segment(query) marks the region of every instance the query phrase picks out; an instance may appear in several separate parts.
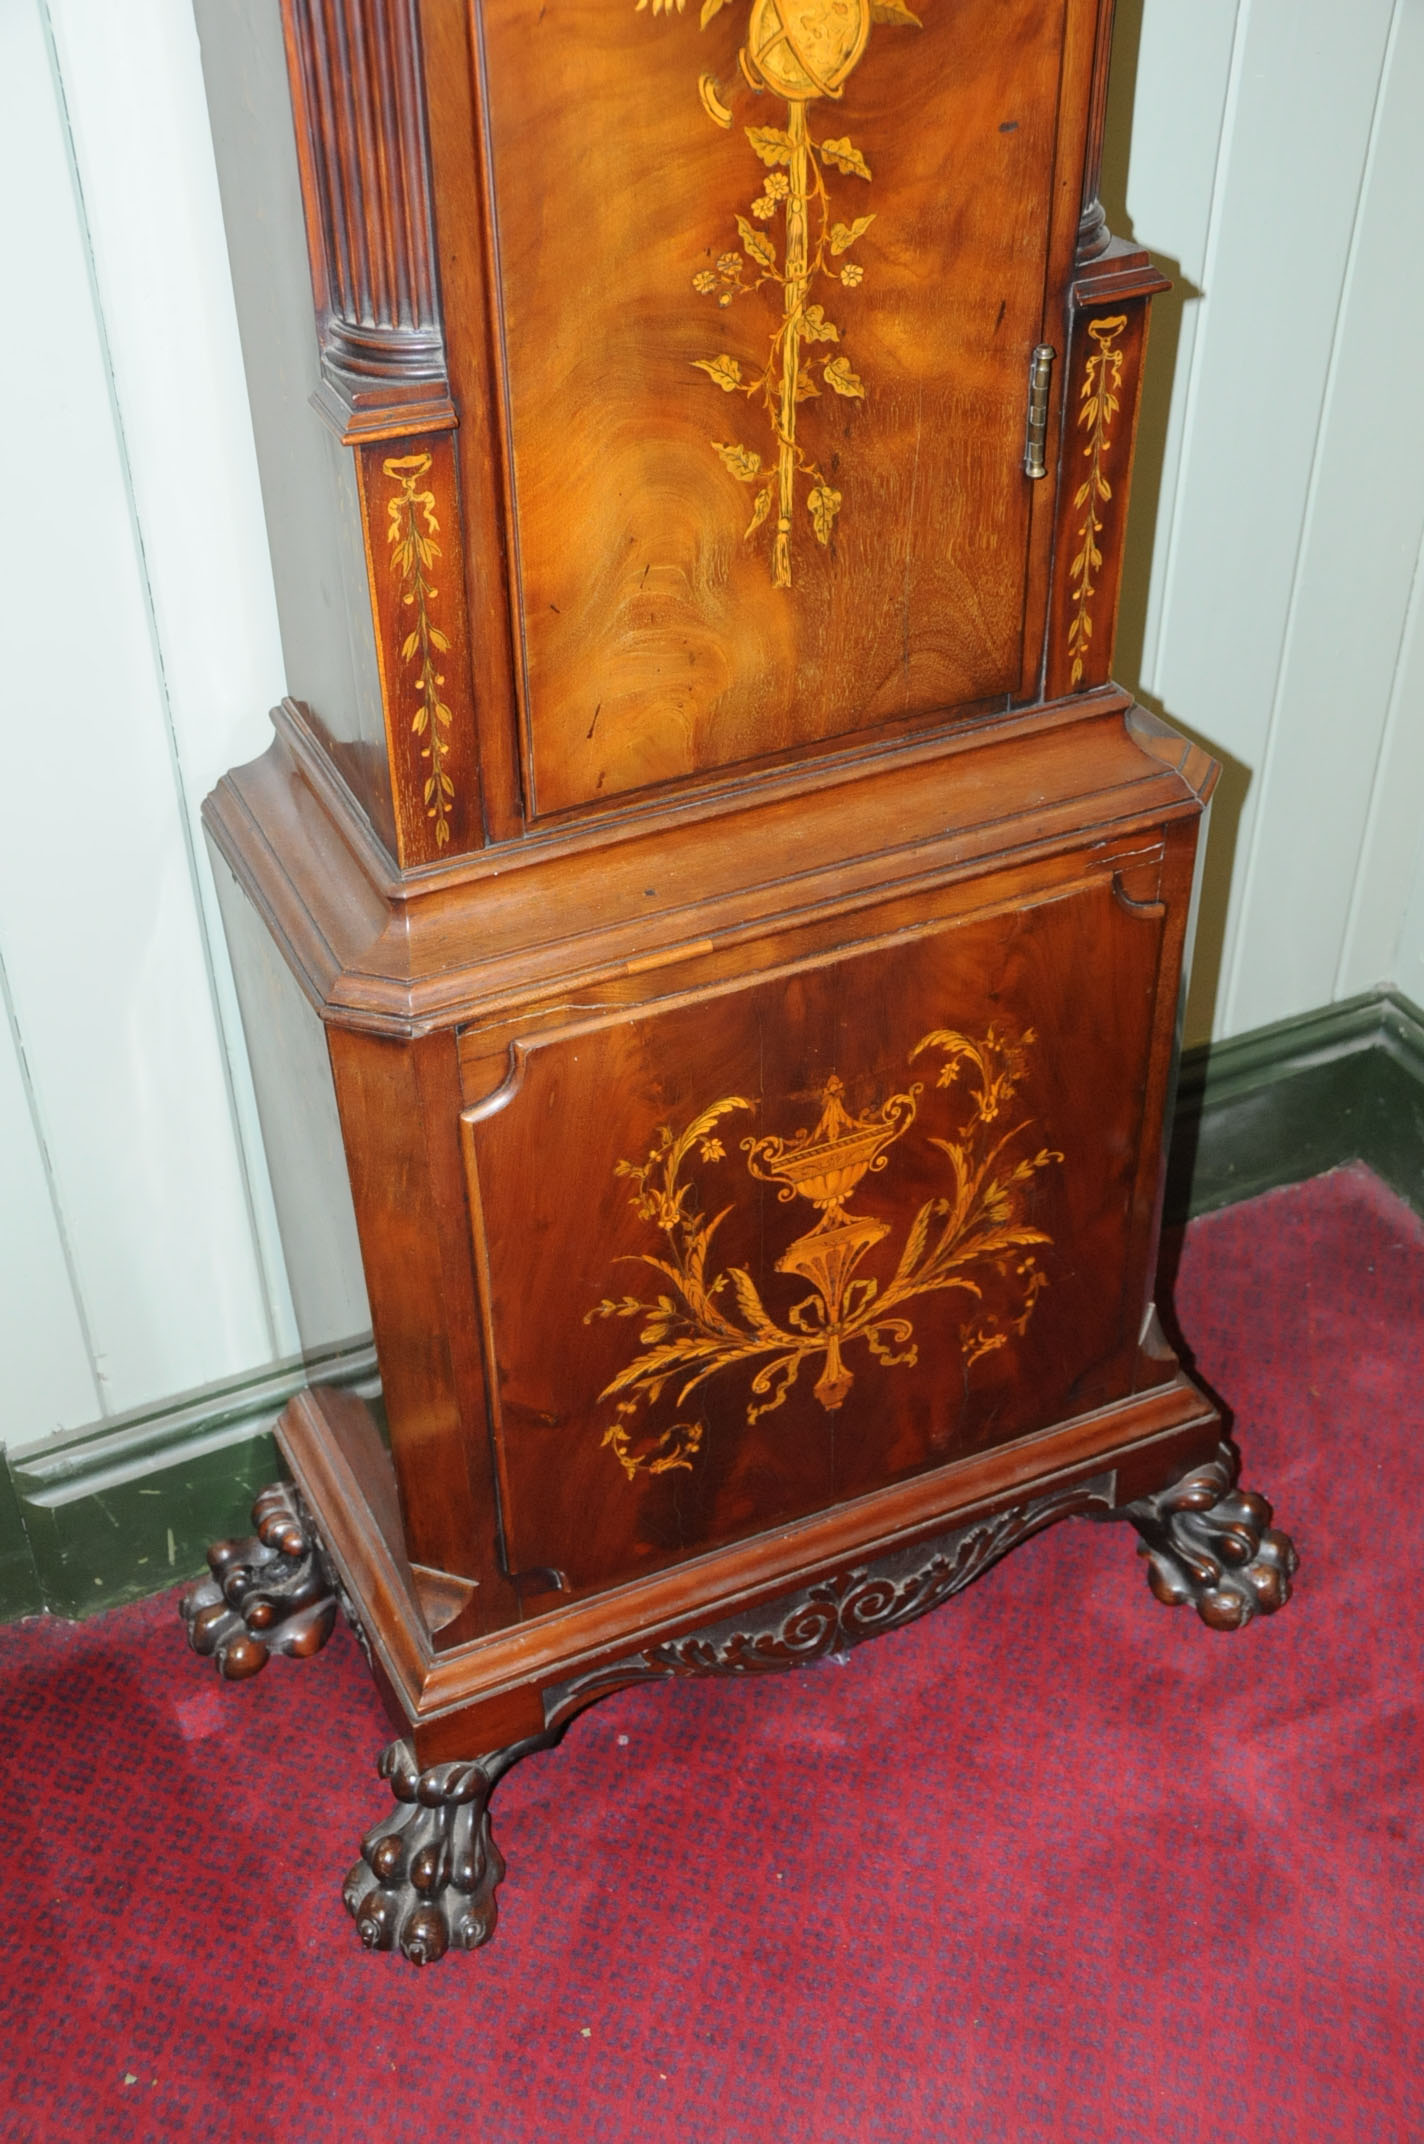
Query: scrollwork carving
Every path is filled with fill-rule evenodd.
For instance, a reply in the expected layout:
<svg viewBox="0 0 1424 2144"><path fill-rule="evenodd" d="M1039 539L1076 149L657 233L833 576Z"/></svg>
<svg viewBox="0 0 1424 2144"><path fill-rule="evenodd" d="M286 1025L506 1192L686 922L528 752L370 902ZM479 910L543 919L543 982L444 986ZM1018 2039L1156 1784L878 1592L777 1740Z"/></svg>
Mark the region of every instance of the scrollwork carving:
<svg viewBox="0 0 1424 2144"><path fill-rule="evenodd" d="M369 1833L345 1884L344 1899L366 1948L399 1951L416 1966L434 1963L450 1949L474 1950L489 1940L497 1924L496 1890L506 1871L489 1822L489 1799L500 1778L524 1755L556 1744L571 1721L596 1700L632 1683L786 1670L840 1651L924 1615L981 1574L999 1556L1045 1526L1076 1513L1112 1513L1116 1476L1110 1472L823 1580L694 1634L648 1648L546 1691L544 1732L493 1753L422 1769L410 1742L389 1744L377 1764L400 1806Z"/></svg>
<svg viewBox="0 0 1424 2144"><path fill-rule="evenodd" d="M624 1663L563 1687L545 1702L550 1717L566 1720L585 1703L621 1683L679 1677L734 1676L788 1669L816 1660L918 1619L968 1585L1003 1554L1049 1524L1075 1514L1113 1509L1115 1475L1105 1474L823 1580L699 1632L649 1648Z"/></svg>

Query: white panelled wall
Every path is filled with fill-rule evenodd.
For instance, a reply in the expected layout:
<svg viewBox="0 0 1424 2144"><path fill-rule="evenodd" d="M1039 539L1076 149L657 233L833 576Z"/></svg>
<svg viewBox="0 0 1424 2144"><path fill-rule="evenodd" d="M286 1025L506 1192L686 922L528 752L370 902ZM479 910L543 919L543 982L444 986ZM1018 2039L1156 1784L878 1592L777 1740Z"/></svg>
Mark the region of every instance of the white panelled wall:
<svg viewBox="0 0 1424 2144"><path fill-rule="evenodd" d="M0 858L0 1339L5 1367L0 1436L22 1442L257 1369L297 1346L244 1056L196 815L224 767L262 750L282 664L190 0L7 0L0 8L0 140L11 329L0 341L0 387L13 418L2 548L6 819ZM1414 385L1424 334L1424 0L1121 0L1105 194L1113 222L1152 250L1178 281L1156 313L1118 673L1223 758L1187 1039L1235 1034L1390 981L1424 1002L1424 398Z"/></svg>
<svg viewBox="0 0 1424 2144"><path fill-rule="evenodd" d="M1120 0L1108 182L1109 215L1160 257L1179 284L1157 318L1133 519L1133 577L1127 591L1117 674L1223 758L1186 1034L1189 1042L1247 1031L1390 982L1424 1002L1424 893L1415 894L1424 814L1424 658L1419 591L1424 523L1424 398L1410 385L1424 334L1424 122L1424 0Z"/></svg>
<svg viewBox="0 0 1424 2144"><path fill-rule="evenodd" d="M0 194L6 205L7 332L0 340L0 390L12 418L2 535L5 833L0 848L0 947L7 1019L0 1082L0 1178L5 1196L0 1251L1 1430L12 1443L147 1404L290 1354L296 1345L228 974L208 893L196 807L225 764L263 748L266 708L282 691L281 659L196 39L183 0L7 0L0 8Z"/></svg>

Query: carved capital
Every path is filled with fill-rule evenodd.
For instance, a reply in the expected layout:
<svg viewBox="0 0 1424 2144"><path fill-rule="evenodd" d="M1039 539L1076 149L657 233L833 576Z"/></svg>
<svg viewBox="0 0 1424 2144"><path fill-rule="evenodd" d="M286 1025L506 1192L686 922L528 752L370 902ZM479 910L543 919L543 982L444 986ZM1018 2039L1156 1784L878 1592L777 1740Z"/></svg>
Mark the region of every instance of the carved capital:
<svg viewBox="0 0 1424 2144"><path fill-rule="evenodd" d="M1100 0L1085 154L1083 189L1075 260L1081 265L1095 259L1107 250L1112 238L1100 196L1101 175L1115 9L1115 0Z"/></svg>
<svg viewBox="0 0 1424 2144"><path fill-rule="evenodd" d="M1237 1488L1241 1460L1233 1444L1223 1441L1215 1458L1200 1465L1167 1488L1125 1508L1122 1514L1143 1536L1139 1553L1147 1560L1149 1584L1160 1601L1173 1606L1191 1602L1204 1622L1216 1629L1236 1630L1258 1614L1273 1614L1288 1602L1299 1557L1288 1535L1272 1527L1273 1508L1263 1496Z"/></svg>
<svg viewBox="0 0 1424 2144"><path fill-rule="evenodd" d="M216 1542L207 1552L210 1575L185 1594L179 1606L193 1650L214 1660L224 1679L244 1680L259 1672L273 1652L304 1659L323 1648L332 1632L337 1606L334 1582L302 1500L292 1486L278 1483L262 1491L253 1506L254 1537Z"/></svg>
<svg viewBox="0 0 1424 2144"><path fill-rule="evenodd" d="M283 0L284 22L326 396L322 404L349 440L452 425L437 278L424 85L416 0Z"/></svg>

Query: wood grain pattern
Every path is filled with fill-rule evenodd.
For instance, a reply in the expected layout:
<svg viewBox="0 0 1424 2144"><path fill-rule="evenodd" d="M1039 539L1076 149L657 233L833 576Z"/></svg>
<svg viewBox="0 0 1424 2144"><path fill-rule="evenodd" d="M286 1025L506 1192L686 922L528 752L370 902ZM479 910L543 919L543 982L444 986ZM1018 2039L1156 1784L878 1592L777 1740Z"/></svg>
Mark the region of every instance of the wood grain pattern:
<svg viewBox="0 0 1424 2144"><path fill-rule="evenodd" d="M734 250L761 172L743 129L785 116L770 97L742 99L730 133L710 124L695 95L698 64L734 76L742 11L728 9L694 45L692 25L598 5L564 6L547 19L536 70L515 61L528 33L526 12L507 4L484 11L525 666L525 777L533 809L542 814L939 707L1009 696L1020 682L1029 487L1019 467L1028 354L1037 339L1046 255L1062 4L1016 0L1013 22L986 39L982 7L940 13L906 46L872 50L817 133L863 144L874 185L832 172L839 201L854 187L881 205L857 252L865 278L835 311L867 390L862 401L824 393L802 408L801 426L844 499L829 551L801 542L798 586L781 591L744 535L752 499L712 452L712 440L738 439L739 412L696 365L727 350L751 373L781 304L775 288L725 311L693 281ZM532 197L525 172L531 137L562 181ZM583 117L594 94L601 118L591 139Z"/></svg>
<svg viewBox="0 0 1424 2144"><path fill-rule="evenodd" d="M518 1608L497 1561L484 1422L484 1373L473 1263L464 1245L454 1053L447 1037L436 1035L411 1049L373 1038L333 1032L332 1063L352 1167L352 1186L411 1562L478 1582L467 1616L475 1628L505 1619Z"/></svg>
<svg viewBox="0 0 1424 2144"><path fill-rule="evenodd" d="M344 1027L411 1037L444 1022L468 1023L468 1049L507 1049L498 1020L571 994L599 993L596 1008L675 988L684 963L707 961L706 981L752 973L780 908L812 947L843 943L848 921L890 888L906 896L933 879L955 887L942 898L972 906L974 873L1071 848L1087 826L1119 832L1196 817L1213 775L1209 756L1155 725L1114 688L1011 723L949 731L931 742L803 767L719 798L714 812L680 803L625 823L615 840L588 830L463 861L459 871L407 881L395 872L295 708L279 710L277 746L262 760L227 777L205 807L214 840L261 905L304 988Z"/></svg>
<svg viewBox="0 0 1424 2144"><path fill-rule="evenodd" d="M978 893L991 918L938 931L929 919L897 946L864 924L866 950L800 970L769 963L754 987L558 1036L519 1052L519 1079L467 1117L475 1222L488 1275L487 1346L500 1371L492 1396L506 1540L514 1567L557 1571L574 1594L847 1498L958 1453L1010 1440L1076 1407L1122 1396L1135 1382L1140 1304L1125 1306L1124 1268L1160 947L1161 908L1123 909L1108 867L995 915L992 879ZM639 1340L689 1332L684 1290L643 1263L670 1254L616 1165L658 1149L661 1124L679 1130L718 1095L742 1100L687 1157L683 1211L723 1218L704 1278L743 1273L778 1330L836 1328L807 1310L806 1249L794 1272L779 1264L799 1234L772 1185L748 1176L736 1140L811 1125L833 1076L857 1112L917 1084L920 1123L857 1188L854 1209L885 1232L857 1273L884 1294L918 1210L954 1190L954 1166L932 1140L960 1137L971 1114L910 1053L921 1036L947 1025L973 1038L993 1030L1022 1046L1022 1093L1004 1099L1000 1134L1027 1127L990 1180L1014 1258L965 1266L970 1293L918 1301L878 1335L879 1356L846 1336L843 1375L853 1379L829 1407L813 1387L824 1356L814 1352L791 1388L750 1381L786 1356L771 1346L683 1393L693 1362L648 1404L646 1386L618 1385ZM621 1429L652 1464L630 1477L608 1445ZM749 1315L726 1280L719 1331L744 1330ZM675 1424L692 1425L695 1448L666 1472L652 1468L690 1441L668 1442ZM1009 1170L1037 1154L1056 1158L1010 1194ZM1034 1046L1042 1034L1074 1038L1047 1057ZM566 1216L577 1215L578 1259L572 1265ZM1088 970L1104 974L1102 993L1084 998ZM620 1310L630 1301L647 1305L630 1328ZM655 1174L647 1204L673 1197ZM546 1487L555 1476L566 1486L554 1509ZM1020 1272L1036 1256L1043 1289ZM1048 1239L1035 1254L1023 1229Z"/></svg>
<svg viewBox="0 0 1424 2144"><path fill-rule="evenodd" d="M1083 177L1076 259L1080 265L1090 262L1107 249L1111 236L1100 193L1116 0L1110 0L1098 13L1083 162Z"/></svg>
<svg viewBox="0 0 1424 2144"><path fill-rule="evenodd" d="M326 1003L392 1434L415 1562L480 1581L465 1630L529 1612L578 1572L565 1535L537 1517L550 1479L579 1485L566 1513L610 1510L609 1533L585 1527L603 1579L667 1561L679 1539L744 1537L756 1494L795 1513L1025 1429L1170 1373L1138 1356L1160 1177L1160 1123L1199 792L1211 765L1153 726L1123 727L1121 698L1085 699L1053 725L1031 717L1007 755L997 733L953 738L949 755L820 777L707 822L676 813L627 847L577 840L515 872L489 865L406 893L394 937L385 900L362 871L348 799L264 769L228 789L214 832L285 938L307 973ZM986 1358L964 1419L947 1400L945 1340L932 1324L903 1399L887 1412L866 1374L852 1397L869 1422L829 1440L825 1411L807 1401L799 1427L709 1478L704 1514L655 1512L629 1542L597 1397L620 1367L606 1330L582 1324L617 1259L646 1249L614 1167L721 1092L765 1096L766 1129L792 1132L834 1071L856 1107L905 1085L907 1049L947 1021L981 1034L995 1022L1055 1038L1034 1076L1044 1143L1069 1158L1043 1174L1041 1226L1075 1255L1035 1306L1030 1375L1002 1349ZM772 1292L787 1230L761 1248L755 1208L740 1253ZM877 1209L900 1230L933 1186L922 1162L893 1205ZM461 1105L476 1165L474 1233L460 1178ZM862 805L863 861L847 856L846 794ZM578 1214L580 1300L569 1303L569 1215ZM261 821L296 875L278 884ZM942 830L947 779L962 817L951 837ZM1055 821L1037 800L1057 788L1065 800ZM1082 977L1104 977L1086 1017ZM352 1030L377 1018L386 1040ZM724 1445L737 1409L721 1408Z"/></svg>

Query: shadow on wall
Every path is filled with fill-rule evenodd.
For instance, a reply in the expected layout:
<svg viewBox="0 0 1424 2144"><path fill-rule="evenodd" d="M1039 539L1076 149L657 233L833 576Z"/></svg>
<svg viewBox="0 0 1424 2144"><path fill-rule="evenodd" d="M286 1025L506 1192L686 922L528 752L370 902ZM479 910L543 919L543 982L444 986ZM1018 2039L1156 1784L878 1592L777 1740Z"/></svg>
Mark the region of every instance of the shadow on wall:
<svg viewBox="0 0 1424 2144"><path fill-rule="evenodd" d="M1253 771L1210 737L1191 727L1141 684L1151 577L1156 542L1164 538L1159 515L1167 458L1170 416L1185 310L1204 296L1170 257L1154 252L1151 257L1172 282L1172 289L1154 299L1135 453L1128 543L1125 552L1114 673L1143 704L1213 754L1222 766L1209 820L1185 1030L1188 1042L1207 1040L1212 1031L1221 975L1230 894L1241 821ZM1100 193L1112 232L1135 239L1126 199L1133 108L1135 103L1144 0L1118 0Z"/></svg>

